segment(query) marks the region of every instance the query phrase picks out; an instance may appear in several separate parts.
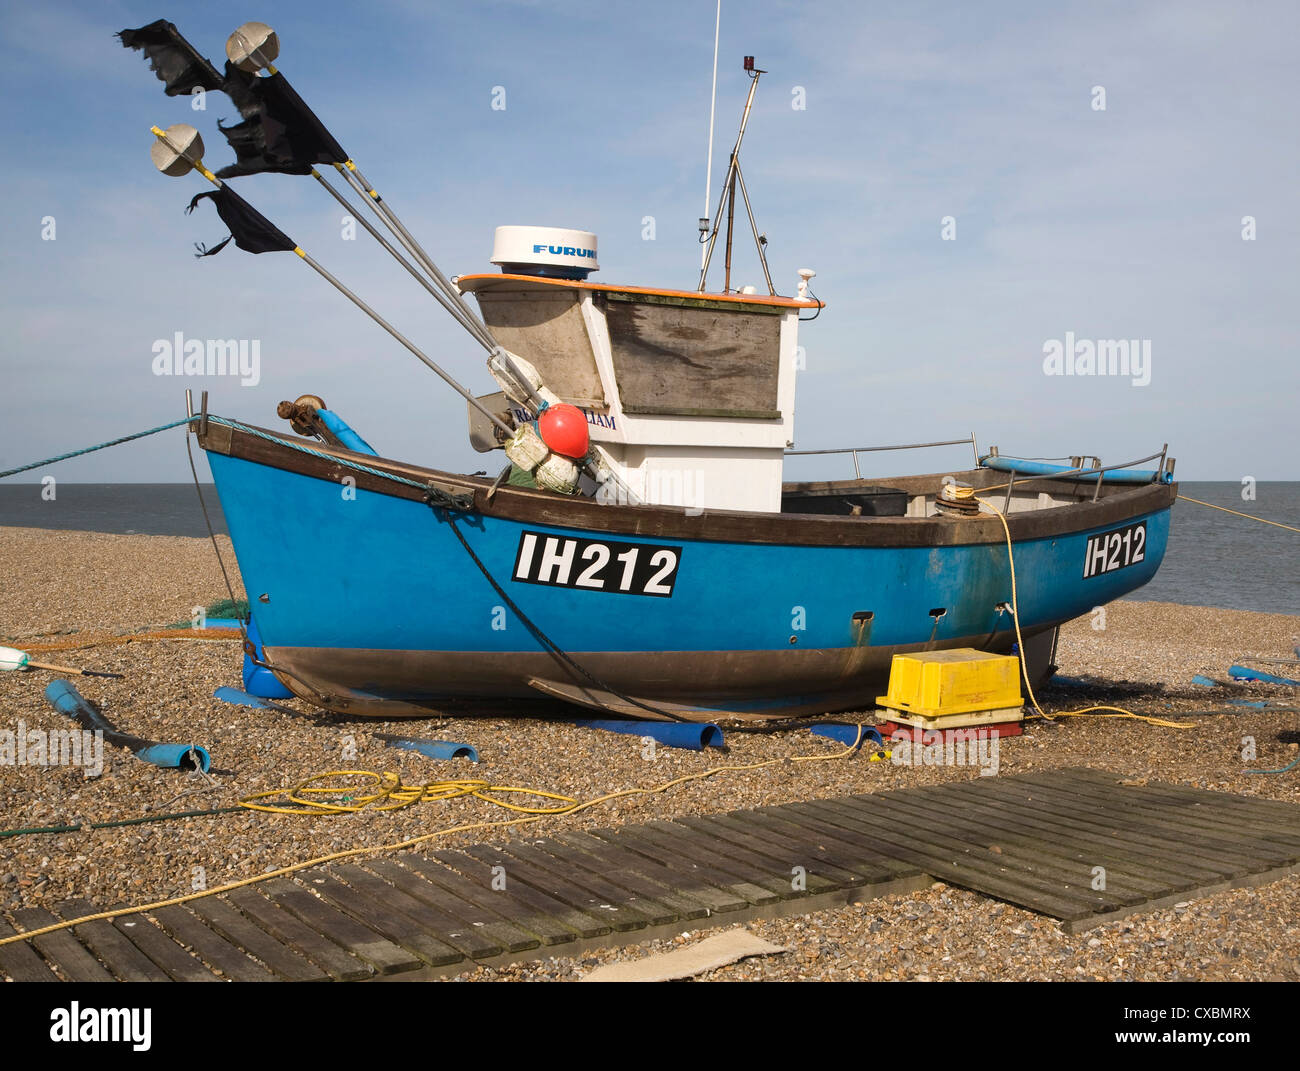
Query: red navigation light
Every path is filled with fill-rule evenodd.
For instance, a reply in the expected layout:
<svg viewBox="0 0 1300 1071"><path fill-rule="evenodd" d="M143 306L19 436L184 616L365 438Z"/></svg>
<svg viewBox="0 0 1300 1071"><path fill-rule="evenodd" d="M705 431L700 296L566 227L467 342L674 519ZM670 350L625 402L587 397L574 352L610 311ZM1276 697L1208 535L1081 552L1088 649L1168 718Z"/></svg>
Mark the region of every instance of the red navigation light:
<svg viewBox="0 0 1300 1071"><path fill-rule="evenodd" d="M754 56L744 56L744 70L748 72L754 70L755 64Z"/></svg>

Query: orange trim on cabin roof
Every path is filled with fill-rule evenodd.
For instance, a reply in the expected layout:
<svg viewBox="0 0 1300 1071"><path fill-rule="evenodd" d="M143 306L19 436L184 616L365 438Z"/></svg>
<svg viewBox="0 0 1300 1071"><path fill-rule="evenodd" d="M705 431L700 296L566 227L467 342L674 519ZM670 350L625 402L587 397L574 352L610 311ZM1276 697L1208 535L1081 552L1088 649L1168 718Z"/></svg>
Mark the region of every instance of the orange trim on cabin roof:
<svg viewBox="0 0 1300 1071"><path fill-rule="evenodd" d="M502 273L481 273L459 276L453 281L459 286L468 282L506 280L582 289L698 299L793 308L812 308L825 307L825 302L818 300L802 300L782 296L725 294L597 283L548 277ZM480 288L468 287L471 292Z"/></svg>

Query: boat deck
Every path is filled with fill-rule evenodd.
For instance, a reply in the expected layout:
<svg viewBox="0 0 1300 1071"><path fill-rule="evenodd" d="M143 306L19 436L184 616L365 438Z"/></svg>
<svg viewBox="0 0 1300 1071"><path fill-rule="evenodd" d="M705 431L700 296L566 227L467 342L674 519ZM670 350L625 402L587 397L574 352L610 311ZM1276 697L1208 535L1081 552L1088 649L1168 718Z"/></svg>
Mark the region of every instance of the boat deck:
<svg viewBox="0 0 1300 1071"><path fill-rule="evenodd" d="M1066 931L1077 932L1129 914L1229 888L1260 885L1300 869L1300 806L1133 780L1090 769L1064 769L822 800L589 831L566 830L561 820L548 827L549 835L448 850L375 856L361 863L326 866L142 915L120 916L0 947L0 974L16 981L417 979L453 974L480 964L504 964L632 943L697 928L810 911L923 888L937 879L1060 920ZM18 927L34 930L58 919L34 906L14 913ZM72 900L57 909L64 919L105 909ZM0 918L0 937L15 932Z"/></svg>

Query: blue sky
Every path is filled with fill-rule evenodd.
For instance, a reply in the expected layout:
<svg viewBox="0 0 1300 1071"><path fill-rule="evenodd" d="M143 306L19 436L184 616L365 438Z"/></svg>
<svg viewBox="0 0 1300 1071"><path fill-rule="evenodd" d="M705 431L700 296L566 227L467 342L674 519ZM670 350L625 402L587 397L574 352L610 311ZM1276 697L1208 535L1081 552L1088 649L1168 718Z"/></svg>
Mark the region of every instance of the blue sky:
<svg viewBox="0 0 1300 1071"><path fill-rule="evenodd" d="M800 375L796 446L871 445L976 435L1008 453L1129 460L1169 444L1182 479L1297 479L1297 284L1300 67L1293 62L1300 12L1293 3L879 4L723 0L714 185L717 189L747 86L740 58L750 52L765 70L742 159L779 292L793 292L797 267L814 267L827 310L801 332L808 366ZM0 17L0 129L9 152L0 251L3 311L0 469L180 417L185 387L211 390L213 411L274 427L277 400L318 392L385 455L461 471L485 466L466 444L464 403L290 254L191 256L193 243L226 235L210 206L182 213L203 180L163 178L148 162L149 125L196 121L214 167L231 158L214 124L237 115L222 95L195 114L111 35L165 16L215 61L239 21L269 21L282 38L279 66L449 274L488 270L494 226L521 223L583 228L599 234L602 281L692 288L698 271L714 3L371 2L363 6L271 1L227 14L216 4L59 3L6 7ZM342 240L339 209L307 178L260 176L238 182L240 192L476 392L494 390L478 347L368 239ZM260 339L261 383L154 376L152 343L180 331L187 337ZM1047 377L1042 347L1070 331L1077 339L1150 339L1150 385L1112 377ZM179 432L51 468L65 481L169 481L189 478ZM961 464L956 450L947 455L881 455L875 475ZM738 281L762 284L747 233L738 232ZM942 217L956 218L956 241L941 240ZM1255 217L1257 240L1242 241L1242 217ZM57 240L41 240L43 217L55 217ZM494 86L506 88L506 110L491 109ZM655 241L642 240L642 217L655 217ZM1106 110L1094 110L1093 86L1105 87Z"/></svg>

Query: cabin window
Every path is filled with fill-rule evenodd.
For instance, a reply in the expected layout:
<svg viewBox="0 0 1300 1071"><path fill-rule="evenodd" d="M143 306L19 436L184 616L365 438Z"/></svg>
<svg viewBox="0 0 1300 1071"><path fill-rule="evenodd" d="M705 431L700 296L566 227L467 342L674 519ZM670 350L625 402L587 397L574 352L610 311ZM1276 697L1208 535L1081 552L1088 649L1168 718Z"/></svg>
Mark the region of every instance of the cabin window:
<svg viewBox="0 0 1300 1071"><path fill-rule="evenodd" d="M610 337L612 357L624 411L631 414L757 419L781 419L778 404L781 309L713 300L611 292L601 295Z"/></svg>

